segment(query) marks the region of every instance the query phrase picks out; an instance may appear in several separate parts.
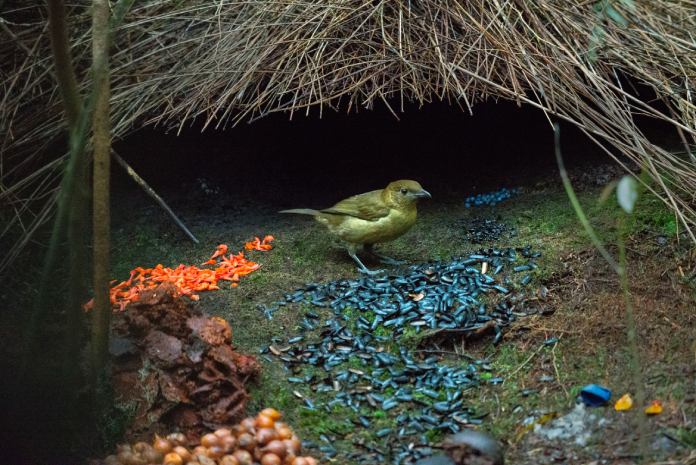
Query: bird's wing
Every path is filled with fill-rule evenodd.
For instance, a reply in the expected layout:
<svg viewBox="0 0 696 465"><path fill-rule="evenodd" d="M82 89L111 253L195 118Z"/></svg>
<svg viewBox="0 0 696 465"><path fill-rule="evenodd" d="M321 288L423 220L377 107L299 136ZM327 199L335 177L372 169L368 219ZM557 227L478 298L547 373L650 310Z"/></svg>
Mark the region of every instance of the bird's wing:
<svg viewBox="0 0 696 465"><path fill-rule="evenodd" d="M356 217L368 221L375 221L388 215L390 211L389 207L384 202L381 197L382 189L350 197L339 202L332 207L327 209L321 210L321 212L336 215L342 215Z"/></svg>

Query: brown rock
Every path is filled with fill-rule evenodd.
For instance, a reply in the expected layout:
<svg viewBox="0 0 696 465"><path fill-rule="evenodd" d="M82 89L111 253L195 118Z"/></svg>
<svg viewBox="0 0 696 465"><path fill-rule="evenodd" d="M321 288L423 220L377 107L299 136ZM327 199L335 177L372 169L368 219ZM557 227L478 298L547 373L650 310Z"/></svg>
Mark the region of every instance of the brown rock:
<svg viewBox="0 0 696 465"><path fill-rule="evenodd" d="M154 361L157 365L170 366L176 364L182 356L182 341L172 336L170 336L158 330L152 330L147 336L144 341L146 353L150 359Z"/></svg>
<svg viewBox="0 0 696 465"><path fill-rule="evenodd" d="M154 431L179 429L190 438L205 430L234 423L246 416L245 408L248 398L244 384L260 372L260 367L254 357L235 352L231 344L232 330L224 318L210 317L196 312L191 304L178 296L174 287L169 284L164 284L159 287L142 293L139 301L128 306L125 312L115 316L113 323L114 333L130 348L114 360L114 387L119 398L126 405L137 405L136 420L129 435L130 438L142 438Z"/></svg>

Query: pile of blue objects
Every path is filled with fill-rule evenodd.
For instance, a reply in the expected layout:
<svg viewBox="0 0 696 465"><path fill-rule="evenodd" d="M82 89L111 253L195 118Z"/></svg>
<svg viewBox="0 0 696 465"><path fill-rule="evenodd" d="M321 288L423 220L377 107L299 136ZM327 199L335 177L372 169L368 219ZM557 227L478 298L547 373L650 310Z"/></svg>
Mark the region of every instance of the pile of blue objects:
<svg viewBox="0 0 696 465"><path fill-rule="evenodd" d="M265 310L269 317L282 306L296 304L331 309L328 317L322 318L318 311L306 310L297 335L275 340L261 351L264 357L276 356L288 370L287 380L296 388L292 391L310 410L322 409L328 412L353 411L351 428L377 428L371 438L353 441L355 451L350 458L360 463L382 463L409 464L432 454L426 435L432 432L451 433L482 421L466 404L463 393L484 383L500 383L502 379L493 376L487 361L469 359L446 363L440 356L406 347L400 342L423 331L454 333L458 336L490 334L495 344L500 341L505 327L525 312L526 291L540 254L528 248L489 248L461 258L410 266L400 275L341 280L323 284L312 284L285 296L284 300ZM326 436L317 448L329 459L336 455L335 441L343 438ZM384 414L390 419L385 427Z"/></svg>
<svg viewBox="0 0 696 465"><path fill-rule="evenodd" d="M465 207L468 208L478 206L493 206L516 195L520 194L520 188L514 188L510 189L506 188L502 188L502 189L495 191L473 195L465 198Z"/></svg>

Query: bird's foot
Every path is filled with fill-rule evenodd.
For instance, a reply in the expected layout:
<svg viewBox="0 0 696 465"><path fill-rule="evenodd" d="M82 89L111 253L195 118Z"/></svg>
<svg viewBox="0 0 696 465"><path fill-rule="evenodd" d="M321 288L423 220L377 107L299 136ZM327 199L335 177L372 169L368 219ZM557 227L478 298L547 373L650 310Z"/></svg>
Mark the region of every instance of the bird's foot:
<svg viewBox="0 0 696 465"><path fill-rule="evenodd" d="M369 276L373 276L385 273L385 270L381 269L371 270L365 267L363 268L358 267L358 271L362 274L368 275Z"/></svg>
<svg viewBox="0 0 696 465"><path fill-rule="evenodd" d="M371 270L366 267L355 253L353 250L349 250L350 257L354 260L357 265L357 268L360 273L370 276L378 275L379 274L384 273L384 270L378 269L380 270Z"/></svg>

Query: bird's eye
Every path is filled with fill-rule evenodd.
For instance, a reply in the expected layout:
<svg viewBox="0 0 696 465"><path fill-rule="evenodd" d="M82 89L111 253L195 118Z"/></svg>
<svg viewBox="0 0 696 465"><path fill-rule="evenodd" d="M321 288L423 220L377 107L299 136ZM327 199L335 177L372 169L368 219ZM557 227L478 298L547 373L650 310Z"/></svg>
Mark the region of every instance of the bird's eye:
<svg viewBox="0 0 696 465"><path fill-rule="evenodd" d="M401 188L400 190L401 194L405 195L406 193L407 195L408 190L405 188Z"/></svg>

